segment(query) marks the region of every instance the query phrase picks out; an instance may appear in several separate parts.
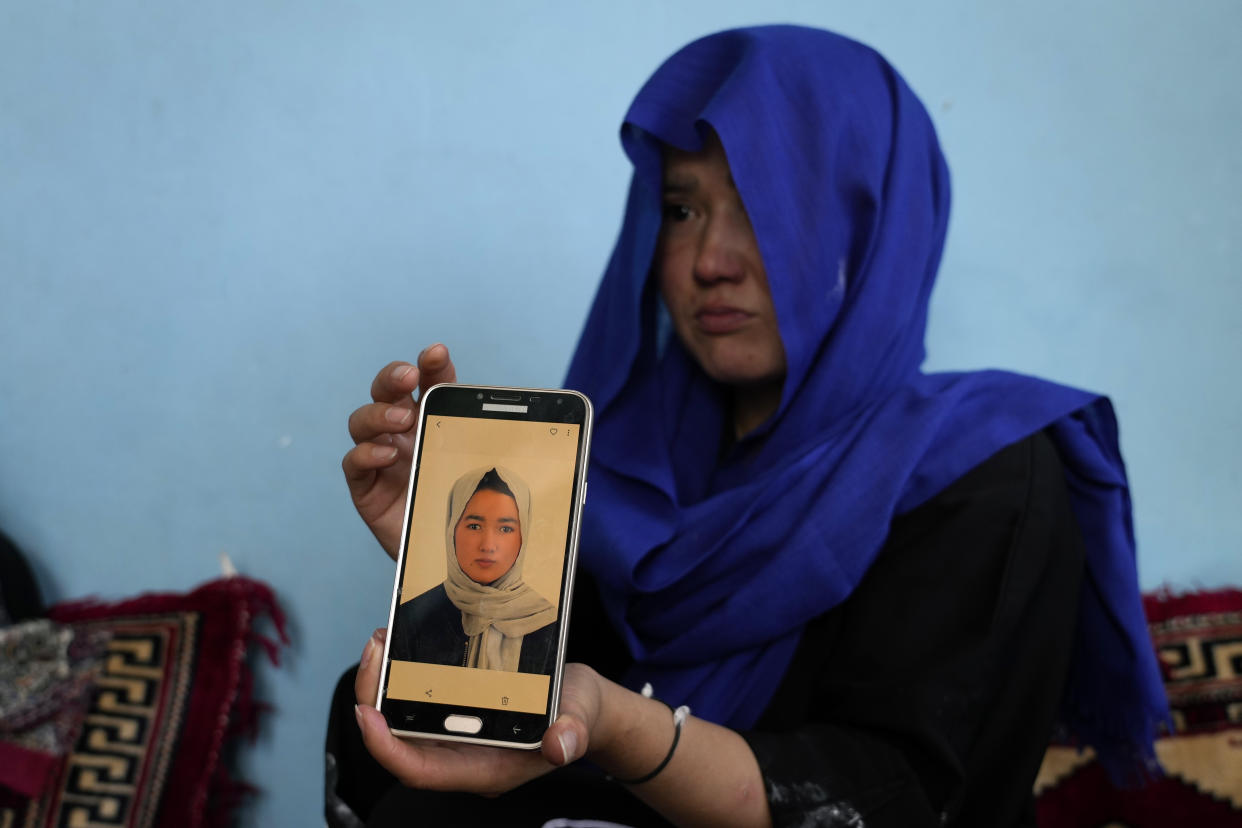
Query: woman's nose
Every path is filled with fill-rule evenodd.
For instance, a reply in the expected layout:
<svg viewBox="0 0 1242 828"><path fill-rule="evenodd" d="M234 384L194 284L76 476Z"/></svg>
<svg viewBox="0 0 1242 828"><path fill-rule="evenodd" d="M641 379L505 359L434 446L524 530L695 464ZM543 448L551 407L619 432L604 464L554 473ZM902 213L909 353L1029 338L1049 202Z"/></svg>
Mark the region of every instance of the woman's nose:
<svg viewBox="0 0 1242 828"><path fill-rule="evenodd" d="M733 211L728 211L723 214L714 215L705 223L699 243L694 264L694 275L697 281L708 284L720 281L738 281L745 275L745 261L742 252L745 248L746 236L753 233L745 216L732 215Z"/></svg>

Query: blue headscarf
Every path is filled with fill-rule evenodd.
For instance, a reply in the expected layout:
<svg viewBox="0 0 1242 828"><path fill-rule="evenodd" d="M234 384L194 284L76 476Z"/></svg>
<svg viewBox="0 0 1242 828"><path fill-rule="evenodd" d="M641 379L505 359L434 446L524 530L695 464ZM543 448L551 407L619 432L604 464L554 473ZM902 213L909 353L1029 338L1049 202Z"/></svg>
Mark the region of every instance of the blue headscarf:
<svg viewBox="0 0 1242 828"><path fill-rule="evenodd" d="M1000 449L1047 427L1065 465L1071 500L1088 550L1077 637L1063 714L1078 735L1096 745L1113 768L1150 764L1153 727L1168 710L1140 602L1127 483L1111 404L1099 395L1005 372L922 374L929 297L943 248L949 209L949 177L929 115L900 75L873 49L827 32L785 25L721 32L690 44L671 57L642 88L626 116L620 137L635 168L621 234L590 313L566 382L594 399L597 416L590 474L592 497L583 522L582 562L600 582L607 611L636 660L629 682L651 681L669 702L689 704L702 717L739 729L753 725L789 666L805 624L848 598L878 554L894 517L923 503ZM729 427L727 399L671 336L649 271L661 222L661 145L697 151L708 128L717 132L756 235L788 360L780 408L721 458L722 430Z"/></svg>

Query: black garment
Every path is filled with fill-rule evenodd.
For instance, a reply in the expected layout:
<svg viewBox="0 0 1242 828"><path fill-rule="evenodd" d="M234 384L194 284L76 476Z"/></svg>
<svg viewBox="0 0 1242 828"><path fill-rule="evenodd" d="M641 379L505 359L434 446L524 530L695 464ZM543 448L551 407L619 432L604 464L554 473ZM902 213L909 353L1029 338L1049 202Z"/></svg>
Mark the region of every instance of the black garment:
<svg viewBox="0 0 1242 828"><path fill-rule="evenodd" d="M398 607L394 621L394 635L390 652L392 659L438 664L465 666L468 652L468 638L464 630L461 611L449 599L444 585L440 584ZM556 624L549 624L523 636L518 672L551 674L555 664Z"/></svg>
<svg viewBox="0 0 1242 828"><path fill-rule="evenodd" d="M1041 433L1002 450L921 507L895 520L883 553L847 602L808 626L791 667L753 732L744 733L762 769L775 825L803 824L805 813L846 805L860 813L868 826L968 825L979 826L1034 825L1032 788L1060 702L1072 648L1085 550L1068 501L1060 460L1050 440Z"/></svg>
<svg viewBox="0 0 1242 828"><path fill-rule="evenodd" d="M856 815L866 826L1033 826L1031 788L1060 700L1073 639L1083 563L1082 542L1068 502L1060 461L1049 439L1039 433L997 453L922 506L896 519L880 557L848 600L807 626L790 668L753 731L743 733L761 768L775 825L849 825ZM658 815L582 767L559 771L492 801L460 795L448 798L397 787L385 789L370 777L371 792L357 791L357 774L373 774L378 767L367 757L355 768L346 767L339 792L372 825L399 825L403 814L419 813L425 824L537 825L554 816L588 816L635 825L667 825ZM608 678L619 679L630 663L625 649L603 614L594 583L580 576L572 609L569 659L589 663ZM339 688L334 715L345 717L353 703L352 680Z"/></svg>

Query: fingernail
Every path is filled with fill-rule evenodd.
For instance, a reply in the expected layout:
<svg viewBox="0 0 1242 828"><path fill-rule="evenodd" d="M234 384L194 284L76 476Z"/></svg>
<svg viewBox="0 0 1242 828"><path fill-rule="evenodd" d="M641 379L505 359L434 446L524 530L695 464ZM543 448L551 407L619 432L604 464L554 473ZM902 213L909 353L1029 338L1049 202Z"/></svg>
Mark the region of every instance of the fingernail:
<svg viewBox="0 0 1242 828"><path fill-rule="evenodd" d="M398 450L396 447L376 446L372 450L373 456L377 459L388 460L396 457Z"/></svg>
<svg viewBox="0 0 1242 828"><path fill-rule="evenodd" d="M360 730L364 729L363 718L358 705L355 703L354 707L356 719L358 726Z"/></svg>
<svg viewBox="0 0 1242 828"><path fill-rule="evenodd" d="M577 758L577 746L578 739L575 731L571 730L567 730L561 732L557 737L562 749L563 760L563 764L567 764L573 761Z"/></svg>
<svg viewBox="0 0 1242 828"><path fill-rule="evenodd" d="M362 653L359 664L359 671L365 670L368 666L374 653L376 643L373 635L367 642Z"/></svg>
<svg viewBox="0 0 1242 828"><path fill-rule="evenodd" d="M396 424L407 425L412 418L414 412L410 409L398 406L392 406L385 413L386 420Z"/></svg>
<svg viewBox="0 0 1242 828"><path fill-rule="evenodd" d="M447 351L446 347L441 343L435 343L423 351L426 356L438 358L442 357Z"/></svg>
<svg viewBox="0 0 1242 828"><path fill-rule="evenodd" d="M413 366L406 364L396 367L392 373L392 377L397 380L400 380L406 377L410 372L414 370Z"/></svg>

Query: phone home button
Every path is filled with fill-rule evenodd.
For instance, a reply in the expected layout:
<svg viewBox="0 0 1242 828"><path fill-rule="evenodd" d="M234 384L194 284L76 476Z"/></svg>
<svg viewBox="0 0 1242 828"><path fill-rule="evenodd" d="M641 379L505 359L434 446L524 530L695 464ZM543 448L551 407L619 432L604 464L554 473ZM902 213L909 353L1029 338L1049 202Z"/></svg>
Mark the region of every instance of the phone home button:
<svg viewBox="0 0 1242 828"><path fill-rule="evenodd" d="M482 725L482 721L479 717L454 714L446 717L443 724L445 730L458 733L475 734L481 730Z"/></svg>

